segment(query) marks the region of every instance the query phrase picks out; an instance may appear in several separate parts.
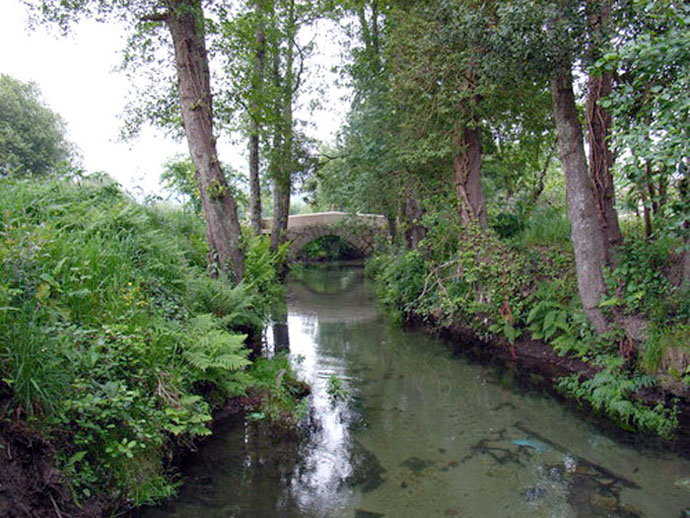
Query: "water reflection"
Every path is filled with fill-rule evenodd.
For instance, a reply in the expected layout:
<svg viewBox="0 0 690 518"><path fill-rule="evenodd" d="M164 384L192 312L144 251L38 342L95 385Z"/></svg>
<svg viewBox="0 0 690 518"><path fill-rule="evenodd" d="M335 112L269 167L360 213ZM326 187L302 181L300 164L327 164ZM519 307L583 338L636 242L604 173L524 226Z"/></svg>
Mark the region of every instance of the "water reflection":
<svg viewBox="0 0 690 518"><path fill-rule="evenodd" d="M455 516L476 517L678 517L690 503L690 463L671 454L659 455L612 441L546 396L522 393L499 372L452 357L443 345L423 335L404 332L378 314L360 269L321 269L309 283L291 285L286 324L269 332L268 338L289 346L296 371L313 387L311 404L314 432L302 444L271 435L260 423L233 424L206 443L185 473L188 481L178 502L145 514L150 517L288 517L407 518ZM346 401L328 396L334 383L350 397Z"/></svg>
<svg viewBox="0 0 690 518"><path fill-rule="evenodd" d="M328 384L331 379L337 380L345 391L352 391L347 377L345 360L332 352L314 346L321 333L321 323L318 315L305 316L291 311L288 316L288 326L291 331L292 354L295 359L293 363L298 374L312 386L311 409L317 427L303 450L304 458L303 468L296 472L291 482L291 488L297 499L301 509L308 517L310 511L319 511L321 516L331 516L337 510L347 506L352 492L342 484L351 475L350 450L351 439L347 425L350 420L349 406L343 401L332 398L328 393Z"/></svg>

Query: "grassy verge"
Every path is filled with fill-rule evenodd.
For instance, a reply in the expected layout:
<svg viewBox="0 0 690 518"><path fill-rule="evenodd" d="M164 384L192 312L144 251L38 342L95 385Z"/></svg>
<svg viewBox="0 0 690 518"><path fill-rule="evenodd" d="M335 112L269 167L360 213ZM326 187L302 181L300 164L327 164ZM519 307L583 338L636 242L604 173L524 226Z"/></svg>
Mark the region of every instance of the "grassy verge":
<svg viewBox="0 0 690 518"><path fill-rule="evenodd" d="M276 406L277 392L283 409L291 409L297 394L286 375L283 383L276 384L274 369L288 369L287 364L271 367L263 361L251 369L244 344L247 334L258 330L271 305L282 289L274 274L274 260L265 241L247 237L247 279L238 287L207 277L203 222L196 216L167 206L143 206L135 203L107 178L76 181L60 180L24 181L0 179L0 411L4 421L21 422L55 446L55 460L77 506L97 499L105 506L149 504L172 495L178 482L165 463L173 449L208 434L212 411L230 398L269 384L273 392L268 412L279 413Z"/></svg>

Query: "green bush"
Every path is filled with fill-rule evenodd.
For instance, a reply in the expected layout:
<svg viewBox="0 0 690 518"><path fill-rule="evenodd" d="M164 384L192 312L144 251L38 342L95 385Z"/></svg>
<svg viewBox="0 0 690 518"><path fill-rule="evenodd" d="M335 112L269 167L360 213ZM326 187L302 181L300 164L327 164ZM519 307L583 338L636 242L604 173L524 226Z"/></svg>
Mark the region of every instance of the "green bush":
<svg viewBox="0 0 690 518"><path fill-rule="evenodd" d="M268 418L280 425L290 427L300 421L305 416L307 400L303 398L309 391L308 386L296 378L289 362L287 355L279 354L270 359L264 358L257 359L251 372L252 384L259 392L262 402L262 412L254 417L259 418Z"/></svg>
<svg viewBox="0 0 690 518"><path fill-rule="evenodd" d="M380 255L373 258L369 261L365 270L365 274L376 279L376 290L378 298L396 314L400 317L412 311L417 298L424 288L424 261L419 251L414 250L406 252L402 251L395 255Z"/></svg>

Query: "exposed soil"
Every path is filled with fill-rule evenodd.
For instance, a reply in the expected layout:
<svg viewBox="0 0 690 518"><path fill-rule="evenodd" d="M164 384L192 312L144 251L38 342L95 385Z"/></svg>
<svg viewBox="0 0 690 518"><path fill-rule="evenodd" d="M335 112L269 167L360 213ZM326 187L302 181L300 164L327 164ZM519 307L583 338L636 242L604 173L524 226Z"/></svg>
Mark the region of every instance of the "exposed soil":
<svg viewBox="0 0 690 518"><path fill-rule="evenodd" d="M61 472L53 466L54 452L53 446L39 434L30 430L22 422L0 422L0 516L7 518L24 517L41 518L45 517L58 518L68 517L79 518L88 518L102 516L102 509L98 502L92 502L79 509L73 505Z"/></svg>
<svg viewBox="0 0 690 518"><path fill-rule="evenodd" d="M109 502L102 502L95 498L79 507L74 504L63 475L54 465L55 447L40 434L31 430L21 421L0 420L0 518L95 518L103 516L108 509ZM225 406L214 414L213 428L222 422L258 408L260 402L258 396L233 398L228 401ZM195 449L187 444L178 448L173 454L173 464L184 462L184 458L193 453Z"/></svg>
<svg viewBox="0 0 690 518"><path fill-rule="evenodd" d="M583 380L590 378L598 372L597 367L572 357L561 357L546 343L526 337L519 338L512 347L507 341L497 338L490 342L480 338L475 331L467 326L456 324L445 326L430 319L425 320L415 315L408 315L406 322L407 326L428 332L444 340L453 351L478 361L510 368L515 372L520 380L528 382L532 386L537 385L566 401L555 389L559 377L578 374ZM680 394L654 387L638 392L635 397L646 404L653 406L660 402L670 407L675 404L678 409L679 426L674 439L663 443L663 447L671 449L690 457L690 398L685 394ZM641 439L657 441L658 439L634 434L629 440L637 440ZM593 416L593 410L585 405L579 405L589 418ZM604 419L598 420L602 423L608 422ZM572 400L567 402L574 406Z"/></svg>

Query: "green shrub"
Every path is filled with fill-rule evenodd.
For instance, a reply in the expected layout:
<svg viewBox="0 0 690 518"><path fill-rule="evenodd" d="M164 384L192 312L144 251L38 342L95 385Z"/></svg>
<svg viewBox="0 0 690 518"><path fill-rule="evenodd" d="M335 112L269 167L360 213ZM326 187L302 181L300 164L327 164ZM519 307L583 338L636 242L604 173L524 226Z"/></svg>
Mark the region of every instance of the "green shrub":
<svg viewBox="0 0 690 518"><path fill-rule="evenodd" d="M413 311L416 300L424 287L424 261L420 252L415 250L406 252L400 252L396 255L381 255L371 259L368 263L364 273L376 279L376 290L378 298L396 314L400 317L404 314Z"/></svg>
<svg viewBox="0 0 690 518"><path fill-rule="evenodd" d="M253 387L258 390L261 397L261 411L257 418L269 418L276 424L291 427L305 416L307 400L303 398L309 391L308 386L296 378L294 372L289 363L287 355L279 354L271 358L261 358L257 359L250 373Z"/></svg>
<svg viewBox="0 0 690 518"><path fill-rule="evenodd" d="M603 304L619 306L628 313L644 313L657 320L666 318L668 314L668 305L665 301L672 292L672 287L668 279L664 274L663 269L665 263L673 246L671 240L663 239L650 241L641 239L630 239L621 247L617 251L618 264L613 271L608 273L607 280L609 292L617 294Z"/></svg>

